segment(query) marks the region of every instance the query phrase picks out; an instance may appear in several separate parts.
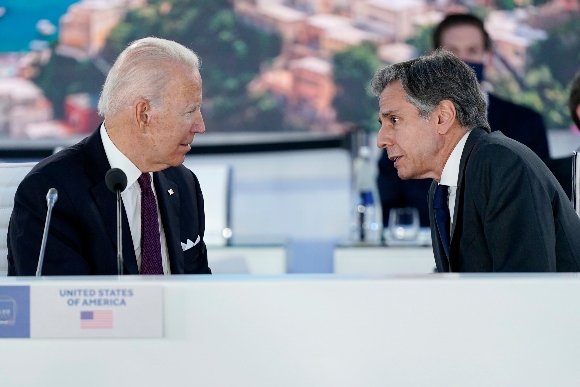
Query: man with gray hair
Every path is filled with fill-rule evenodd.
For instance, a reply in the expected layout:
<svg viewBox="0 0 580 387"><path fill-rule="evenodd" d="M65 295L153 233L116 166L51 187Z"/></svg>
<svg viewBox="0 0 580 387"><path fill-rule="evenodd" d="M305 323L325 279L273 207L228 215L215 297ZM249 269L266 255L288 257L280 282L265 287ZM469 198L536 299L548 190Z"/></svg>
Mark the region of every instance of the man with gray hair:
<svg viewBox="0 0 580 387"><path fill-rule="evenodd" d="M497 132L491 133L486 116L486 104L474 72L469 66L449 52L439 49L433 54L386 67L376 73L371 83L375 94L379 97L379 120L381 127L377 141L378 146L387 150L389 159L393 161L400 179L434 178L429 193L429 211L434 255L438 272L493 272L580 271L580 221L560 185L539 157L527 147Z"/></svg>
<svg viewBox="0 0 580 387"><path fill-rule="evenodd" d="M570 115L576 127L576 129L580 130L580 72L578 72L574 78L571 85L570 89L570 93L568 102L568 106L570 113Z"/></svg>
<svg viewBox="0 0 580 387"><path fill-rule="evenodd" d="M176 42L155 38L145 38L133 42L120 54L106 78L98 106L104 121L94 133L77 144L40 161L23 180L17 190L8 232L8 275L35 275L46 213L46 193L51 188L57 188L59 198L53 208L42 273L46 275L98 275L117 274L116 195L107 188L104 175L112 168L120 168L127 176L127 185L121 195L123 207L123 253L125 274L210 274L204 237L205 223L202 194L197 177L182 164L196 133L204 134L205 128L200 109L202 101L202 82L199 70L199 60L195 53Z"/></svg>

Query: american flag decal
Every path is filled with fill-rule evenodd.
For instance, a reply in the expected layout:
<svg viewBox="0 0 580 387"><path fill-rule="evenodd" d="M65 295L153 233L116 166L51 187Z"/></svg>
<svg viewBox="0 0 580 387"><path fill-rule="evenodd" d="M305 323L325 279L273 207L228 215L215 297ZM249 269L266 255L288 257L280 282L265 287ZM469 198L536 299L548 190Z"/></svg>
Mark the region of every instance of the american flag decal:
<svg viewBox="0 0 580 387"><path fill-rule="evenodd" d="M80 311L80 325L81 329L113 329L113 310L96 310L94 311Z"/></svg>

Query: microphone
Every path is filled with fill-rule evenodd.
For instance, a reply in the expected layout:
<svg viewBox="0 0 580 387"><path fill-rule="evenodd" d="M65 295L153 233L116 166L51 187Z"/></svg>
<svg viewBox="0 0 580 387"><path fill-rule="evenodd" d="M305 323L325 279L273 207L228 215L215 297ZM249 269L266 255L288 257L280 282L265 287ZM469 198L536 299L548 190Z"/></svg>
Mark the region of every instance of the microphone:
<svg viewBox="0 0 580 387"><path fill-rule="evenodd" d="M117 253L118 275L122 275L123 273L122 241L122 223L121 200L121 192L126 188L127 182L126 174L120 168L111 168L106 174L105 181L108 188L114 193L116 193L117 201Z"/></svg>
<svg viewBox="0 0 580 387"><path fill-rule="evenodd" d="M36 276L41 276L47 240L48 234L49 225L51 218L52 210L58 198L58 191L54 188L50 188L48 192L46 197L47 203L47 215L46 217L40 253L37 267Z"/></svg>
<svg viewBox="0 0 580 387"><path fill-rule="evenodd" d="M105 181L107 186L114 194L118 191L122 191L126 188L127 182L127 178L125 173L121 169L117 168L113 168L106 172Z"/></svg>

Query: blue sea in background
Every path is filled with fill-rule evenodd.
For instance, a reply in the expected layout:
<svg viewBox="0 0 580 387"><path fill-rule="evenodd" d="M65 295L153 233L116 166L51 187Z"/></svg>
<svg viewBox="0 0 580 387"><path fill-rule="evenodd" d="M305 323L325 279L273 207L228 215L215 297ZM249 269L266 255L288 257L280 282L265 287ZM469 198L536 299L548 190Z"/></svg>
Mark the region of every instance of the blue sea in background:
<svg viewBox="0 0 580 387"><path fill-rule="evenodd" d="M6 9L4 16L0 17L0 52L9 52L28 51L30 41L36 39L48 39L40 34L36 29L36 23L41 19L46 19L58 27L59 17L66 13L68 6L80 0L0 0L0 6ZM49 39L55 39L57 35L52 35Z"/></svg>

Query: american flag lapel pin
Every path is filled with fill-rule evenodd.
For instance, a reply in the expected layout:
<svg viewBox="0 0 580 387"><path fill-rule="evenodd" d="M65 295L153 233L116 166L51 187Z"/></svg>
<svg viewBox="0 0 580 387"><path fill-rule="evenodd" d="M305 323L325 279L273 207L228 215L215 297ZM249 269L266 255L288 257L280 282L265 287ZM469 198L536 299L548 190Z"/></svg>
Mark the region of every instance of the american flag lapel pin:
<svg viewBox="0 0 580 387"><path fill-rule="evenodd" d="M168 191L169 195L173 195L174 193L173 189L169 189Z"/></svg>

